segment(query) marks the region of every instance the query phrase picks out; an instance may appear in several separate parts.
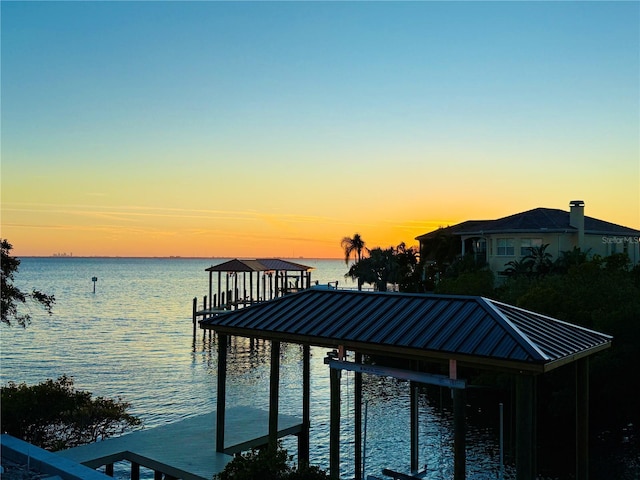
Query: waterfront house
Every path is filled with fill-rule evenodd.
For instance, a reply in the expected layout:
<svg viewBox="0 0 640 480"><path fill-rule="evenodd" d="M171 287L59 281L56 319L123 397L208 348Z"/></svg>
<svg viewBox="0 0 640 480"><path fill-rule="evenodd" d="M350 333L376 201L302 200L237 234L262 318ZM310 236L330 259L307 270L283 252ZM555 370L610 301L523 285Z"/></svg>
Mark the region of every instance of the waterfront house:
<svg viewBox="0 0 640 480"><path fill-rule="evenodd" d="M537 208L494 220L471 220L427 233L416 238L420 243L420 251L423 258L428 258L430 241L441 235L459 238L460 255L472 253L479 262L486 262L491 270L498 275L504 272L506 263L513 261L520 261L531 252L531 248L547 245L545 252L551 254L551 260L558 258L563 251L572 251L575 247L591 255L607 256L617 253L626 253L633 265L640 263L640 230L619 225L584 215L585 203L581 200L570 201L569 211L547 208Z"/></svg>

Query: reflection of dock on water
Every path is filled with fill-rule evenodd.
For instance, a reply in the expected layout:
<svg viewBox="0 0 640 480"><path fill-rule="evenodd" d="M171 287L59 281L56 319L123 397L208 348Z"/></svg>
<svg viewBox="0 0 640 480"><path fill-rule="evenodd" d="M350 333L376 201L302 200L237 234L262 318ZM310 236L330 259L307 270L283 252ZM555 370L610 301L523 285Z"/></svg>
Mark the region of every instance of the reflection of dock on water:
<svg viewBox="0 0 640 480"><path fill-rule="evenodd" d="M220 312L233 310L276 298L311 287L311 273L312 267L280 259L271 258L269 259L233 259L205 269L209 274L209 287L208 294L204 297L200 308L196 297L193 302L193 313L194 329L198 317L205 318ZM217 272L216 284L217 288L214 292L214 278Z"/></svg>

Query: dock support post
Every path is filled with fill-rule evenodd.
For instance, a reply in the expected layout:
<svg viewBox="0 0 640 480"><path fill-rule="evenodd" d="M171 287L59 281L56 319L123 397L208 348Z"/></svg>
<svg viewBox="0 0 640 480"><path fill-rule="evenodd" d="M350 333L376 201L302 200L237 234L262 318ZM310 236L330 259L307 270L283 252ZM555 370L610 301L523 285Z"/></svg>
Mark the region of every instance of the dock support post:
<svg viewBox="0 0 640 480"><path fill-rule="evenodd" d="M465 389L456 388L452 389L453 398L454 420L454 480L465 480L466 476L466 432L465 419L466 393Z"/></svg>
<svg viewBox="0 0 640 480"><path fill-rule="evenodd" d="M114 464L112 463L110 463L105 465L105 474L108 476L113 477L114 475Z"/></svg>
<svg viewBox="0 0 640 480"><path fill-rule="evenodd" d="M216 452L224 452L225 424L225 408L227 363L227 349L228 339L226 334L218 333L218 355L217 378L216 431Z"/></svg>
<svg viewBox="0 0 640 480"><path fill-rule="evenodd" d="M354 399L354 424L355 430L354 434L355 450L354 461L355 459L355 480L361 480L362 478L362 425L362 372L355 372ZM357 352L355 354L355 363L362 363L362 354Z"/></svg>
<svg viewBox="0 0 640 480"><path fill-rule="evenodd" d="M140 464L139 464L135 462L131 462L131 472L130 474L131 480L139 480L140 478Z"/></svg>
<svg viewBox="0 0 640 480"><path fill-rule="evenodd" d="M589 450L588 444L589 426L589 356L579 360L575 363L576 385L576 480L588 480Z"/></svg>
<svg viewBox="0 0 640 480"><path fill-rule="evenodd" d="M306 344L303 347L303 406L302 431L299 437L298 454L299 468L303 465L308 465L310 458L310 379L310 345Z"/></svg>
<svg viewBox="0 0 640 480"><path fill-rule="evenodd" d="M516 476L518 480L534 480L536 476L535 427L535 379L532 375L522 374L517 376L516 381Z"/></svg>
<svg viewBox="0 0 640 480"><path fill-rule="evenodd" d="M329 472L332 477L340 478L339 468L340 464L340 384L341 370L332 368L330 370L330 465Z"/></svg>
<svg viewBox="0 0 640 480"><path fill-rule="evenodd" d="M211 308L215 308L215 303L213 302L213 298L214 298L212 281L213 279L213 271L209 271L209 287L208 296L212 301L210 304Z"/></svg>
<svg viewBox="0 0 640 480"><path fill-rule="evenodd" d="M269 407L269 446L275 449L277 445L278 426L279 406L279 384L280 362L280 341L272 341L271 346L270 384Z"/></svg>
<svg viewBox="0 0 640 480"><path fill-rule="evenodd" d="M196 328L197 322L197 297L194 297L193 300L192 311L193 331L193 341L195 344L196 338L196 334L197 326Z"/></svg>
<svg viewBox="0 0 640 480"><path fill-rule="evenodd" d="M411 380L410 385L410 465L411 473L416 473L419 469L419 415L418 400L419 388L417 383Z"/></svg>

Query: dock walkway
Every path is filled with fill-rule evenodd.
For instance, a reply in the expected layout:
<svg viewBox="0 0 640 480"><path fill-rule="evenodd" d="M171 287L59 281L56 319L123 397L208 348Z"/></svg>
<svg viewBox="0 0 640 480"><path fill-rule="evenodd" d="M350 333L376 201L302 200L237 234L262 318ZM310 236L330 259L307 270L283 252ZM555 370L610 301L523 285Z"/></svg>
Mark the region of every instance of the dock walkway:
<svg viewBox="0 0 640 480"><path fill-rule="evenodd" d="M216 452L216 412L193 417L174 423L131 433L118 437L57 452L59 455L95 469L99 467L121 461L132 462L131 479L139 478L139 466L155 470L155 478L169 478L189 480L211 480L214 474L219 473L233 459L232 455L268 443L268 412L248 407L235 407L226 410L225 453ZM287 415L279 415L278 426L278 438L302 432L302 426L299 418Z"/></svg>

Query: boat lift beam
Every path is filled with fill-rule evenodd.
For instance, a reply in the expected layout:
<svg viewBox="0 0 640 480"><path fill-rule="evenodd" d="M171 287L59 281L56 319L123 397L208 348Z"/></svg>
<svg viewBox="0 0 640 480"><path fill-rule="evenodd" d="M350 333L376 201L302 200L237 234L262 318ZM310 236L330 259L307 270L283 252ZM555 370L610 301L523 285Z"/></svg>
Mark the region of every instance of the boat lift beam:
<svg viewBox="0 0 640 480"><path fill-rule="evenodd" d="M340 374L342 370L355 372L357 391L361 393L361 377L363 373L374 375L391 377L411 382L411 469L414 474L418 471L418 383L434 385L450 388L452 392L454 408L454 480L462 480L466 479L465 430L465 394L467 386L466 379L457 379L456 364L455 360L450 360L450 376L441 375L405 369L346 361L346 352L342 347L337 351L328 352L324 362L330 369L330 474L339 479L340 457ZM355 459L362 459L360 442L356 442L355 449ZM364 469L357 465L355 479L360 480L364 477ZM356 418L356 429L360 429L361 422ZM355 398L356 405L361 404L362 398ZM356 411L361 414L361 410L357 407ZM362 438L358 434L355 438Z"/></svg>

